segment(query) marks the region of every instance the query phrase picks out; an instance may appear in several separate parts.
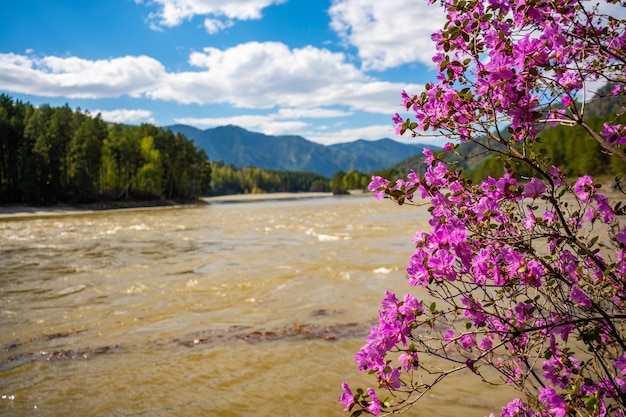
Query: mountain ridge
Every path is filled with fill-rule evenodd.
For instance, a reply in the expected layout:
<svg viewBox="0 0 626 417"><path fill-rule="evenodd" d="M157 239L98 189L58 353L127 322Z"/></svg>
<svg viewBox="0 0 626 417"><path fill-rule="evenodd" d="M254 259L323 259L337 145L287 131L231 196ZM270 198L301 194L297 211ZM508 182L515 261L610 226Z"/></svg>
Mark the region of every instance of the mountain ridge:
<svg viewBox="0 0 626 417"><path fill-rule="evenodd" d="M299 171L316 173L330 178L336 172L353 170L366 173L389 168L409 156L421 153L423 147L438 149L430 145L406 144L387 138L371 141L361 139L351 142L329 145L318 144L298 135L285 135L275 136L249 131L239 126L229 125L202 130L189 125L178 124L164 127L175 133L181 133L194 141L195 145L205 150L210 160L219 161L239 167L252 166L263 169L271 169L283 171Z"/></svg>

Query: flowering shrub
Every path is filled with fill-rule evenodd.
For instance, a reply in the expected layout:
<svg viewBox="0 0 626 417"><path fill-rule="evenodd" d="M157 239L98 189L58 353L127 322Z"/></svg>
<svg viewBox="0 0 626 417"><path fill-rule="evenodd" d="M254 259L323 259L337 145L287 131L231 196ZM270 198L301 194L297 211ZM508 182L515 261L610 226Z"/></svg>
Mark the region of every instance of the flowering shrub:
<svg viewBox="0 0 626 417"><path fill-rule="evenodd" d="M589 175L573 179L532 151L539 134L549 125L562 124L585 130L614 156L626 161L621 145L626 143L626 126L622 114L596 132L585 122L585 84L607 80L615 84L613 95L625 94L626 68L626 21L610 15L611 11L625 12L625 1L609 1L598 6L575 0L445 0L447 24L431 37L439 50L433 59L439 69L436 83L428 83L421 95L402 94L405 108L414 114L413 118L392 117L398 134L439 135L462 142L473 141L501 155L512 165L523 165L534 174L529 178L517 178L511 172L474 184L445 162L445 152L456 152L459 145L448 143L440 155L424 150L426 171L422 177L414 173L393 183L374 176L369 187L378 199L388 198L400 204L411 204L422 198L430 201L430 231L417 231L414 240L416 248L408 261L407 278L411 287L424 287L429 301L387 292L381 304L378 326L372 327L364 347L354 356L360 370L376 374L378 388L352 389L344 383L341 401L353 416L366 412L376 415L406 410L449 375L468 369L482 382L511 384L521 395L502 409L501 416L626 415L626 229L620 219L625 214L621 203L611 201ZM433 358L451 365L444 368L433 364Z"/></svg>

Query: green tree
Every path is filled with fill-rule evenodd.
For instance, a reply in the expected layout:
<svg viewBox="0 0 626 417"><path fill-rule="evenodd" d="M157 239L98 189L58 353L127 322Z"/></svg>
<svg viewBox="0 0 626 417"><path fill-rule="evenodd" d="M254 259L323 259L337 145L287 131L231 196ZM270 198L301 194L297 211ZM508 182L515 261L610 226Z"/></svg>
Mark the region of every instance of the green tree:
<svg viewBox="0 0 626 417"><path fill-rule="evenodd" d="M154 147L154 138L151 136L146 136L142 138L140 143L141 157L144 162L138 171L137 176L138 177L136 187L143 193L156 196L161 195L162 190L163 168L162 160L159 150Z"/></svg>
<svg viewBox="0 0 626 417"><path fill-rule="evenodd" d="M96 198L101 189L100 184L100 172L101 154L103 142L108 133L106 123L99 118L85 117L83 121L73 135L70 144L70 163L69 172L72 195L73 198L79 201L90 201Z"/></svg>

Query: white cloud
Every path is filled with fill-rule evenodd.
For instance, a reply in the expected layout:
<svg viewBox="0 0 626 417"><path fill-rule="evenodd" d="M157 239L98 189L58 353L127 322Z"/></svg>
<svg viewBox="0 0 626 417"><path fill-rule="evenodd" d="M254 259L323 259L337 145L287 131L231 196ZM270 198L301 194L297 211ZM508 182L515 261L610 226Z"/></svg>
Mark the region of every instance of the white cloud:
<svg viewBox="0 0 626 417"><path fill-rule="evenodd" d="M339 130L333 130L326 132L313 132L307 136L307 139L315 142L327 145L338 143L350 142L359 139L372 140L376 140L384 138L391 138L397 140L401 139L395 136L391 122L387 125L373 125L356 128L351 128Z"/></svg>
<svg viewBox="0 0 626 417"><path fill-rule="evenodd" d="M150 97L184 103L228 103L239 108L269 109L277 106L304 108L345 106L349 109L388 114L400 100L400 91L405 88L418 92L423 86L377 81L346 61L345 55L310 46L292 50L282 43L274 42L251 42L228 49L206 48L202 51L191 54L189 62L203 71L168 74L166 80L149 93Z"/></svg>
<svg viewBox="0 0 626 417"><path fill-rule="evenodd" d="M308 140L327 145L354 141L359 139L370 140L377 140L387 138L404 143L418 146L418 150L421 144L429 144L439 146L443 146L446 141L438 138L412 138L409 136L399 136L395 134L394 129L390 121L389 125L367 125L356 128L348 128L339 130L333 129L328 129L328 131L317 130L304 135Z"/></svg>
<svg viewBox="0 0 626 417"><path fill-rule="evenodd" d="M445 21L444 11L438 6L424 2L409 0L334 0L329 12L331 19L331 26L345 42L357 48L364 70L382 70L417 61L432 66L431 58L436 52L430 35L442 27Z"/></svg>
<svg viewBox="0 0 626 417"><path fill-rule="evenodd" d="M115 97L126 95L135 97L143 94L161 80L165 73L164 67L155 59L145 56L129 56L105 60L87 60L75 57L59 57L51 56L40 58L10 54L0 54L0 85L5 90L26 94L49 97L56 96L62 96L70 98L92 98Z"/></svg>
<svg viewBox="0 0 626 417"><path fill-rule="evenodd" d="M272 5L283 3L286 0L238 0L234 1L216 0L155 0L152 2L159 6L159 11L150 17L158 19L160 25L171 27L179 25L184 21L192 18L195 16L206 16L209 18L205 22L205 26L209 33L215 33L220 30L232 25L233 20L248 20L261 18L263 9ZM220 19L226 19L225 22Z"/></svg>
<svg viewBox="0 0 626 417"><path fill-rule="evenodd" d="M213 34L217 33L222 30L234 25L234 21L230 20L224 21L217 19L206 18L204 22L204 26L206 30L209 34Z"/></svg>
<svg viewBox="0 0 626 417"><path fill-rule="evenodd" d="M0 86L7 92L49 97L88 98L92 99L124 96L143 97L184 104L226 104L237 108L256 109L283 109L281 118L342 117L351 112L362 111L389 115L396 111L401 100L400 93L403 89L417 94L423 86L375 80L350 63L344 54L309 46L293 49L279 42L251 42L223 50L211 48L190 54L189 61L196 71L167 72L161 62L146 56L130 56L100 60L88 60L76 57L48 57L38 58L30 55L0 54Z"/></svg>
<svg viewBox="0 0 626 417"><path fill-rule="evenodd" d="M352 115L352 112L331 109L317 108L308 109L300 108L282 108L277 111L276 118L325 118L346 117Z"/></svg>
<svg viewBox="0 0 626 417"><path fill-rule="evenodd" d="M113 123L127 123L131 124L140 122L143 123L148 123L155 124L155 120L151 111L139 109L118 109L114 110L93 110L89 112L94 115L100 114L103 120Z"/></svg>
<svg viewBox="0 0 626 417"><path fill-rule="evenodd" d="M338 110L318 108L312 109L280 108L277 112L266 115L242 115L226 117L216 117L196 118L192 117L180 118L175 119L176 123L191 125L197 127L212 127L228 125L236 125L251 130L270 135L291 134L301 134L310 131L310 124L299 120L305 118L335 118L346 117L353 113Z"/></svg>
<svg viewBox="0 0 626 417"><path fill-rule="evenodd" d="M252 131L263 133L269 135L294 134L302 130L309 125L305 122L294 120L289 120L285 121L277 120L275 116L251 115L242 115L238 116L209 118L195 118L191 117L174 119L176 123L185 124L197 127L213 127L231 125L239 126Z"/></svg>

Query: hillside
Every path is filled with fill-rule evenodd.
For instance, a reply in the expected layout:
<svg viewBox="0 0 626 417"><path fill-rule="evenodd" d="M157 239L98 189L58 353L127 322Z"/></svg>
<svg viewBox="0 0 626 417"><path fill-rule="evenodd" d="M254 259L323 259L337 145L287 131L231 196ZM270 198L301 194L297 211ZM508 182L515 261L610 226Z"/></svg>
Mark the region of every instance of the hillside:
<svg viewBox="0 0 626 417"><path fill-rule="evenodd" d="M551 163L559 166L571 175L581 175L588 173L595 175L611 175L625 171L624 167L615 159L603 152L599 144L579 127L573 127L556 126L546 128L540 136L542 143L534 145L535 151L544 153ZM455 153L446 155L445 160L456 163L458 169L463 169L468 177L476 181L483 179L490 175L500 175L504 168L504 161L495 157L494 152L488 151L481 144L487 145L491 148L504 150L504 146L493 142L487 144L485 139L479 139L475 142L460 143ZM602 122L615 119L615 115L623 111L624 97L611 95L612 85L607 85L599 90L585 106L585 116L586 122L598 131L602 130ZM400 162L392 168L399 172L399 176L404 176L412 169L419 173L423 173L425 169L421 155L413 155ZM504 130L504 137L508 132Z"/></svg>
<svg viewBox="0 0 626 417"><path fill-rule="evenodd" d="M388 139L382 139L375 141L358 140L358 141L327 146L316 143L299 136L288 135L284 136L272 136L249 131L233 125L202 130L186 125L175 125L167 127L176 133L181 133L194 141L195 145L205 150L210 160L219 161L239 167L252 166L264 169L287 171L300 171L316 173L329 178L339 171L347 172L351 170L362 172L371 172L390 167L409 156L421 153L422 146L409 145Z"/></svg>

